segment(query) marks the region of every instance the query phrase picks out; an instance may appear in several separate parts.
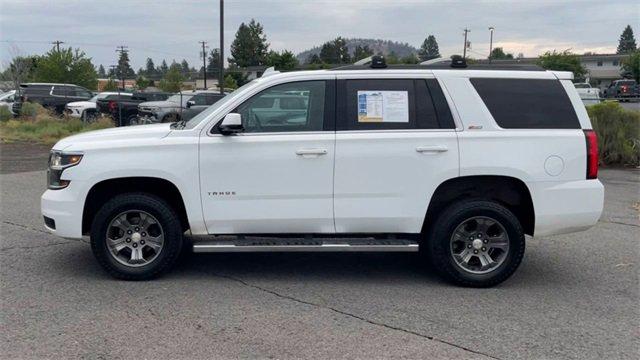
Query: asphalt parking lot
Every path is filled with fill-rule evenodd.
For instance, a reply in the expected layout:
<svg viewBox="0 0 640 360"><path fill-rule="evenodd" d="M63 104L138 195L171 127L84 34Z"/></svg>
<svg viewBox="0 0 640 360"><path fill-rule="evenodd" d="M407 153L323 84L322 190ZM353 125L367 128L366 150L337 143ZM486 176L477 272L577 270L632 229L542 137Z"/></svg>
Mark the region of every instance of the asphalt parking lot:
<svg viewBox="0 0 640 360"><path fill-rule="evenodd" d="M43 230L38 201L44 187L43 162L37 159L28 167L6 165L5 158L0 179L0 358L174 358L510 358L636 358L640 350L640 301L639 278L640 232L639 207L640 172L636 170L603 170L600 177L606 188L605 213L597 226L587 232L547 238L530 239L521 269L508 281L492 289L468 289L449 286L421 265L420 258L413 254L219 254L187 256L171 274L152 282L124 282L111 279L96 265L86 241L74 241L56 238Z"/></svg>

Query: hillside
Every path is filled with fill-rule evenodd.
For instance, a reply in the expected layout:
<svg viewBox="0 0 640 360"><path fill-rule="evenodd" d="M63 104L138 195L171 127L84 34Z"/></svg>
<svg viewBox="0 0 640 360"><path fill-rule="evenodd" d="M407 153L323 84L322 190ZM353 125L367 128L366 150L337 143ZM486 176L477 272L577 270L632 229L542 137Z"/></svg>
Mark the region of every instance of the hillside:
<svg viewBox="0 0 640 360"><path fill-rule="evenodd" d="M350 53L352 54L357 46L367 46L374 51L375 54L380 53L387 55L393 51L399 58L407 56L413 53L416 54L418 49L406 43L402 43L388 40L376 39L348 38L345 40ZM319 45L298 54L297 57L300 63L304 63L309 56L313 54L319 54L322 45Z"/></svg>

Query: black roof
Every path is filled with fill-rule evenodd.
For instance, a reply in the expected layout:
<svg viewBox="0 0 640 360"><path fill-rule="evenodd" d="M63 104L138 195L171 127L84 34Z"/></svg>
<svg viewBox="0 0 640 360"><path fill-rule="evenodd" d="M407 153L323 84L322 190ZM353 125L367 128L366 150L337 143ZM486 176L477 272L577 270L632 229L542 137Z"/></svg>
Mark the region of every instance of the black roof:
<svg viewBox="0 0 640 360"><path fill-rule="evenodd" d="M544 71L546 70L536 65L516 64L470 64L463 68L457 68L451 67L450 63L439 63L426 65L414 64L390 64L385 68L373 68L369 65L347 65L329 69L332 70L406 70L410 69L415 70L428 70L437 69L460 70L501 70L524 71Z"/></svg>

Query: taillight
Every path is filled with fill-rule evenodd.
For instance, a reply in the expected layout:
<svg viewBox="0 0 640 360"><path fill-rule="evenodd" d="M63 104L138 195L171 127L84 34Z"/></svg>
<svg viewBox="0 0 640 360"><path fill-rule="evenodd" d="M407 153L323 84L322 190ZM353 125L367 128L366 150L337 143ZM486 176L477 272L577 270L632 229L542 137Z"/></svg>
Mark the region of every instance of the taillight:
<svg viewBox="0 0 640 360"><path fill-rule="evenodd" d="M627 86L623 86L625 85L621 86L622 93L623 92L627 92Z"/></svg>
<svg viewBox="0 0 640 360"><path fill-rule="evenodd" d="M596 179L598 172L598 149L597 136L594 130L584 130L586 140L587 164L586 179Z"/></svg>
<svg viewBox="0 0 640 360"><path fill-rule="evenodd" d="M115 101L109 101L108 104L108 109L111 111L115 111L117 106L116 105Z"/></svg>

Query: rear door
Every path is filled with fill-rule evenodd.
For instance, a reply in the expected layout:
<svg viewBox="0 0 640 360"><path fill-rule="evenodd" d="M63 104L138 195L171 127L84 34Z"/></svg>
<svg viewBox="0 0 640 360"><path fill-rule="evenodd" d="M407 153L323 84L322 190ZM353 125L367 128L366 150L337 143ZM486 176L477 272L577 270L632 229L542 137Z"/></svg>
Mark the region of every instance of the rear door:
<svg viewBox="0 0 640 360"><path fill-rule="evenodd" d="M455 125L446 100L438 82L428 74L420 78L412 77L379 79L353 78L343 74L338 83L338 98L334 199L336 233L415 233L420 232L431 196L438 185L446 179L459 176L458 146Z"/></svg>

